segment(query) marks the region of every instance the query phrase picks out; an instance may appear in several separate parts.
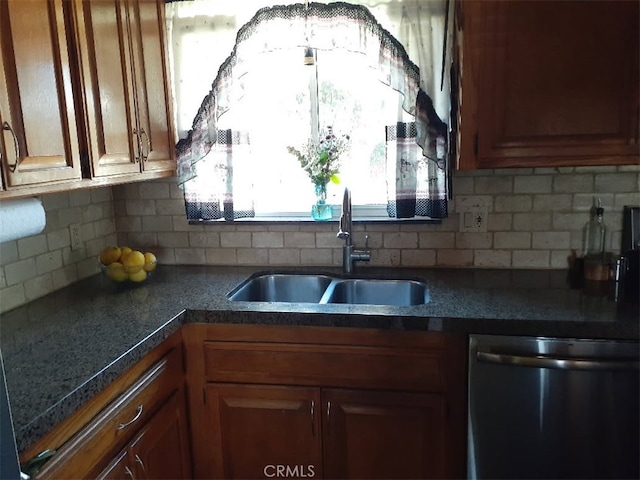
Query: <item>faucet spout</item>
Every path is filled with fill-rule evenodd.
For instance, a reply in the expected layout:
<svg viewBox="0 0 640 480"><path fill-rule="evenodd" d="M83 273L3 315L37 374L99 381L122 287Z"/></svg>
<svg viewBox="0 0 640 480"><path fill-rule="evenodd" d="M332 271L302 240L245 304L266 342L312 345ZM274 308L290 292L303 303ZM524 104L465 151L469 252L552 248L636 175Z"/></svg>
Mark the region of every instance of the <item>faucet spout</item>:
<svg viewBox="0 0 640 480"><path fill-rule="evenodd" d="M353 226L352 209L351 194L348 188L345 188L343 200L342 213L340 218L339 229L337 237L345 241L343 248L343 272L348 273L352 273L354 268L355 261L370 261L371 256L371 252L368 248L368 236L365 236L365 250L356 250L353 244Z"/></svg>

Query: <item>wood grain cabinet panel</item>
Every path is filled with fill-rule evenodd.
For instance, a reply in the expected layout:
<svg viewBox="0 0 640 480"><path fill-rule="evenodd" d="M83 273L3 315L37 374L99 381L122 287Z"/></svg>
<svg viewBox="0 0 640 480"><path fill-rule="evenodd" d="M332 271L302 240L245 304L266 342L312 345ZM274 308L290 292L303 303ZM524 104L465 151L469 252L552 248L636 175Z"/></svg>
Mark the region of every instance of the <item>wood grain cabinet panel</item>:
<svg viewBox="0 0 640 480"><path fill-rule="evenodd" d="M0 126L2 133L0 140L0 154L3 182L6 188L18 187L79 179L81 175L80 149L72 83L72 74L69 55L72 45L73 26L71 15L71 4L62 0L3 0L0 4Z"/></svg>
<svg viewBox="0 0 640 480"><path fill-rule="evenodd" d="M480 2L462 2L463 20L463 58L461 104L461 143L460 168L477 168L638 164L640 151L638 138L639 42L640 3L624 0L509 2L487 0Z"/></svg>
<svg viewBox="0 0 640 480"><path fill-rule="evenodd" d="M143 172L175 171L175 161L169 84L164 32L164 3L156 0L83 0L75 3L78 22L78 35L89 141L89 149L93 176L102 177Z"/></svg>

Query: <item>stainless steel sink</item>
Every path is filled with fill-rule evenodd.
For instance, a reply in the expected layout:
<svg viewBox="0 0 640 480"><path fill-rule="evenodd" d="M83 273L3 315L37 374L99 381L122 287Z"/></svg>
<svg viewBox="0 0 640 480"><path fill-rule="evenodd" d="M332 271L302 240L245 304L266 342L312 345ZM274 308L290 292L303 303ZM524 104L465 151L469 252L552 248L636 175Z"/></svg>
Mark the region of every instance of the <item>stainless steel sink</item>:
<svg viewBox="0 0 640 480"><path fill-rule="evenodd" d="M429 302L429 290L425 283L415 280L402 279L346 278L324 274L286 273L259 273L250 277L231 291L227 296L230 301L263 302L311 303L326 304L355 304L401 306L407 306L425 304Z"/></svg>
<svg viewBox="0 0 640 480"><path fill-rule="evenodd" d="M429 302L429 294L426 284L417 281L409 280L358 279L348 279L332 283L323 296L322 303L359 304L401 306L421 305Z"/></svg>
<svg viewBox="0 0 640 480"><path fill-rule="evenodd" d="M228 299L234 301L269 302L319 303L323 295L333 278L325 275L305 274L269 273L252 276L229 293Z"/></svg>

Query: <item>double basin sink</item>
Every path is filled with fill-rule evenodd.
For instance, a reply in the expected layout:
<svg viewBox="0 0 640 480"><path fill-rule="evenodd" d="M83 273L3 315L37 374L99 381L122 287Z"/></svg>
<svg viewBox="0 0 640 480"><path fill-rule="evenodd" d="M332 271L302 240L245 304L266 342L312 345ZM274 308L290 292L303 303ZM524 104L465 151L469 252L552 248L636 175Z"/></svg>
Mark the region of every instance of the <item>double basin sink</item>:
<svg viewBox="0 0 640 480"><path fill-rule="evenodd" d="M230 301L262 302L314 303L319 304L352 304L402 306L421 305L429 302L429 292L426 284L418 280L359 277L343 277L329 274L297 273L277 273L267 272L254 274L231 291L227 296Z"/></svg>

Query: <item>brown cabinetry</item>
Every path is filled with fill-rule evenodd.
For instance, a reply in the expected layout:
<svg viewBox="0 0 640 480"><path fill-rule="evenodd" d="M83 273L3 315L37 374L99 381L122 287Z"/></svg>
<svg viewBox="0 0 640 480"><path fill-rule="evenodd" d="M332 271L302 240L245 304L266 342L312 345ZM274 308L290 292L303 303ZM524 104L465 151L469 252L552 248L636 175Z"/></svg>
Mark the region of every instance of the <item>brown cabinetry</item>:
<svg viewBox="0 0 640 480"><path fill-rule="evenodd" d="M191 478L191 467L188 426L185 403L184 376L179 335L175 335L158 347L128 372L89 402L23 455L23 461L33 457L43 450L56 450L55 455L48 461L37 475L38 479L79 478L114 478L129 479L131 474L136 478Z"/></svg>
<svg viewBox="0 0 640 480"><path fill-rule="evenodd" d="M84 0L76 2L84 95L87 113L87 124L92 175L98 177L153 171L175 171L173 147L167 61L164 36L164 4L155 0Z"/></svg>
<svg viewBox="0 0 640 480"><path fill-rule="evenodd" d="M511 167L638 164L640 150L638 138L639 3L625 0L510 2L488 0L480 2L461 2L463 67L460 112L461 143L459 165L460 169Z"/></svg>
<svg viewBox="0 0 640 480"><path fill-rule="evenodd" d="M0 4L0 164L4 184L6 189L80 179L81 175L80 150L70 60L72 46L73 24L71 18L71 3L60 0L3 0Z"/></svg>
<svg viewBox="0 0 640 480"><path fill-rule="evenodd" d="M464 470L464 339L453 335L433 333L411 333L307 327L302 328L218 325L186 325L183 332L189 356L190 411L197 427L194 433L196 476L204 478L265 478L273 475L322 478L434 478L463 477Z"/></svg>

